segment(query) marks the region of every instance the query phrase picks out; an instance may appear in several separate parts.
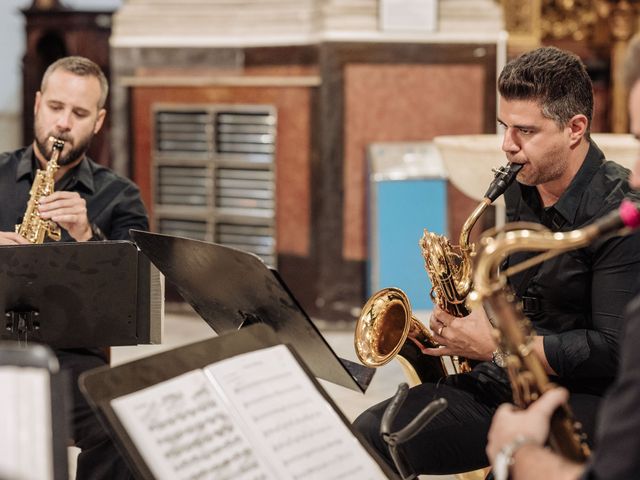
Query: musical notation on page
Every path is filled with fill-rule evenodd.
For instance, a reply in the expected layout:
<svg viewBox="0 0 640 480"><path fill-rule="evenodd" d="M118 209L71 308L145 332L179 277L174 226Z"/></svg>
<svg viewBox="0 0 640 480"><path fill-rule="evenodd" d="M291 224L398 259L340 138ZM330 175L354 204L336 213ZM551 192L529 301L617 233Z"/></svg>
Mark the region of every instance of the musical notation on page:
<svg viewBox="0 0 640 480"><path fill-rule="evenodd" d="M273 478L255 454L254 450L227 411L218 395L201 371L193 371L148 388L113 400L112 407L138 447L155 477L162 480L177 479L192 480L210 478L252 480Z"/></svg>
<svg viewBox="0 0 640 480"><path fill-rule="evenodd" d="M315 386L284 344L268 348L247 353L211 365L204 370L217 388L224 393L225 402L234 408L238 417L251 429L252 435L278 473L279 478L308 479L377 479L386 477L335 411L319 393Z"/></svg>
<svg viewBox="0 0 640 480"><path fill-rule="evenodd" d="M206 478L252 480L265 479L345 480L386 478L381 469L355 437L343 420L317 389L290 351L283 344L235 356L112 400L112 407L156 478L193 480Z"/></svg>

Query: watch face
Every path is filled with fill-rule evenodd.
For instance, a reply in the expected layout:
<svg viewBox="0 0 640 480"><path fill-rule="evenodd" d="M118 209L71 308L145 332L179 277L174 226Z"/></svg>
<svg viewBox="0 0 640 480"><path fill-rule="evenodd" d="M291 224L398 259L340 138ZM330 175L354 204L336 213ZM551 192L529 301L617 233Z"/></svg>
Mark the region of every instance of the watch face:
<svg viewBox="0 0 640 480"><path fill-rule="evenodd" d="M501 351L496 351L492 353L492 359L494 363L498 366L502 368L506 368L506 364L507 354Z"/></svg>

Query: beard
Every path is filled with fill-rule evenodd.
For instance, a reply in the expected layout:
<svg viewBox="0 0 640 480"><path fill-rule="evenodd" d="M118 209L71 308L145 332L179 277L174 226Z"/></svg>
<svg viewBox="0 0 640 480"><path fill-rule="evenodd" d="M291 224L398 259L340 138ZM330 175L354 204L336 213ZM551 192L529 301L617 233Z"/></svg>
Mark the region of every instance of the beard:
<svg viewBox="0 0 640 480"><path fill-rule="evenodd" d="M534 164L527 162L517 175L516 180L523 185L532 186L536 186L550 182L560 178L566 169L568 164L566 151L559 147L552 147L545 152L544 155L540 155Z"/></svg>
<svg viewBox="0 0 640 480"><path fill-rule="evenodd" d="M63 166L71 164L84 156L89 148L94 134L92 134L80 140L80 142L76 144L64 155L60 155L57 161L58 165ZM39 151L45 155L47 159L50 159L53 154L53 142L49 142L48 139L56 135L47 135L43 137L37 134L36 143ZM65 135L60 135L55 137L65 142L69 142L70 138Z"/></svg>

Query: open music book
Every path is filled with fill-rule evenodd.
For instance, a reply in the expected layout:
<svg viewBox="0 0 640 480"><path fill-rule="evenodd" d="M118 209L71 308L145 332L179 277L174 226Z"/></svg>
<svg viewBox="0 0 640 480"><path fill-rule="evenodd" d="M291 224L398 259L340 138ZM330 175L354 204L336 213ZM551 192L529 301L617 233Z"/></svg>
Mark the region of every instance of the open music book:
<svg viewBox="0 0 640 480"><path fill-rule="evenodd" d="M141 472L145 478L168 479L319 479L381 479L390 477L388 469L381 467L357 438L349 425L289 347L280 344L229 356L200 368L184 370L179 374L142 388L135 388L129 393L108 396L108 409L117 422L110 419L119 437L126 437L125 444L131 442L146 467ZM84 381L86 390L100 396L105 384L115 385L121 376L107 377L119 368L128 368L130 372L144 372L153 357L148 357L145 364L116 367ZM256 336L269 328L261 325L249 327L236 333L212 339L219 345L229 336L226 345L239 343L233 338L253 331ZM196 356L200 362L207 347L195 344L191 356L175 356L176 364L193 363ZM127 434L118 432L118 422ZM168 357L158 361L164 365ZM99 398L95 403L105 405Z"/></svg>

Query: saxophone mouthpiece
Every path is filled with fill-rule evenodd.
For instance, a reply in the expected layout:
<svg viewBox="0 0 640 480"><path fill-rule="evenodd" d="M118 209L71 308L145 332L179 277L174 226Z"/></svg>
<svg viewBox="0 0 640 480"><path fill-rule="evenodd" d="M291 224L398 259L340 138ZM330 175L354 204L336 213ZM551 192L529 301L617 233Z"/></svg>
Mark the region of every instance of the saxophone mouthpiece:
<svg viewBox="0 0 640 480"><path fill-rule="evenodd" d="M63 149L65 141L61 139L53 136L49 136L47 140L48 143L51 144L52 148L58 150L62 150L62 147Z"/></svg>
<svg viewBox="0 0 640 480"><path fill-rule="evenodd" d="M495 172L495 176L484 196L492 203L501 195L505 192L508 187L513 183L519 171L523 166L522 164L514 163L509 163L505 166L493 171Z"/></svg>

